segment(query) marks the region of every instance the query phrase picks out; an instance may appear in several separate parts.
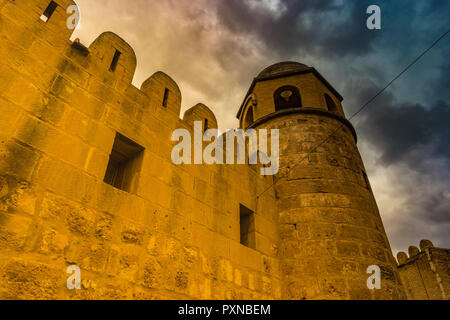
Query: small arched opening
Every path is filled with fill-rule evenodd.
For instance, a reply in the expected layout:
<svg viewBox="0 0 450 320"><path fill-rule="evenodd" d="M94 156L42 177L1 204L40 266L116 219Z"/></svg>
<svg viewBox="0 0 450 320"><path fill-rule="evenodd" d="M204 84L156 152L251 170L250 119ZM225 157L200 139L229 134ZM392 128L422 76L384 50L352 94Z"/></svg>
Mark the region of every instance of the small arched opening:
<svg viewBox="0 0 450 320"><path fill-rule="evenodd" d="M254 113L253 106L250 106L247 110L243 123L244 124L243 128L246 129L253 124L254 120Z"/></svg>
<svg viewBox="0 0 450 320"><path fill-rule="evenodd" d="M335 103L331 97L327 94L325 94L325 99L328 111L336 113L338 112L338 109Z"/></svg>
<svg viewBox="0 0 450 320"><path fill-rule="evenodd" d="M301 108L302 106L301 96L299 91L296 87L292 86L283 86L276 90L274 94L275 110L276 111L293 108Z"/></svg>

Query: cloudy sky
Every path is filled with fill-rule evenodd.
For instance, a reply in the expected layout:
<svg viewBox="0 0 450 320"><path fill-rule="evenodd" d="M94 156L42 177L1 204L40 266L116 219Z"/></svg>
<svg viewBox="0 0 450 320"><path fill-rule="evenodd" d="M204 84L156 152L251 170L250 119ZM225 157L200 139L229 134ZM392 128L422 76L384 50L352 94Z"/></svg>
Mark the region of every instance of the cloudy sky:
<svg viewBox="0 0 450 320"><path fill-rule="evenodd" d="M76 0L81 10L81 28L73 34L88 46L102 31L113 31L125 39L135 50L139 62L133 83L138 86L157 70L165 71L177 81L183 94L183 111L202 101L214 111L222 130L237 127L236 112L254 76L265 67L279 61L291 59L317 68L343 96L346 115L350 116L449 28L450 1L444 0L370 0L162 0ZM393 250L405 250L425 238L432 240L436 246L450 248L450 91L450 35L447 36L363 112L352 120L359 135L359 145ZM367 7L373 4L380 6L382 14L382 30L370 30L366 29Z"/></svg>

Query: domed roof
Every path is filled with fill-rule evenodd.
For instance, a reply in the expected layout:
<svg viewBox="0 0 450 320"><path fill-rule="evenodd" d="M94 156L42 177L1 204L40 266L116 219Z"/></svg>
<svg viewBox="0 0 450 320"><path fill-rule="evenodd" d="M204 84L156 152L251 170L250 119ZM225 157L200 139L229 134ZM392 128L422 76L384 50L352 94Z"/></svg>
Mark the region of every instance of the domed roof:
<svg viewBox="0 0 450 320"><path fill-rule="evenodd" d="M311 69L310 67L304 64L296 62L288 61L284 61L286 62L280 62L272 65L266 68L261 72L260 72L256 78L258 79L272 77L281 75L286 74L309 70Z"/></svg>
<svg viewBox="0 0 450 320"><path fill-rule="evenodd" d="M314 74L316 78L320 81L341 101L343 100L342 96L338 93L318 71L314 68L298 62L288 61L284 61L272 65L266 68L259 73L257 77L254 78L250 87L241 105L237 114L237 118L240 119L242 112L244 108L244 103L248 97L253 91L257 82L271 80L280 77L284 76L288 76L305 73L310 73Z"/></svg>

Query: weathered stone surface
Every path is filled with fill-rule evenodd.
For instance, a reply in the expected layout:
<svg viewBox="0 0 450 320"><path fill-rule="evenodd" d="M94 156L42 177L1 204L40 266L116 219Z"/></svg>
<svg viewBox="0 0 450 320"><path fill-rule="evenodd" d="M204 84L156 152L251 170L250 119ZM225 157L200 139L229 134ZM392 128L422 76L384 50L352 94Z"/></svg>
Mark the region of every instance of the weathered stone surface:
<svg viewBox="0 0 450 320"><path fill-rule="evenodd" d="M426 299L437 300L448 300L450 296L450 292L449 288L450 282L450 277L448 272L449 268L449 262L450 250L441 248L437 248L432 245L431 241L422 241L420 242L422 251L417 254L416 250L412 251L413 255L407 256L405 252L400 252L397 257L399 264L398 270L400 278L405 288L407 298L411 300L422 300Z"/></svg>
<svg viewBox="0 0 450 320"><path fill-rule="evenodd" d="M280 220L285 223L279 228L281 241L279 251L284 280L303 278L306 274L320 284L323 279L352 281L357 277L364 279L367 266L394 261L386 257L391 255L389 246L385 240L384 229L373 217L380 220L378 211L369 187L364 178L365 170L350 130L334 130L341 125L335 116L329 118L325 112L299 112L280 113L279 117L263 118L274 113L273 93L276 89L286 83L308 86L308 82L318 81L313 77L301 75L256 82L251 92L258 98L258 107L256 129L275 128L280 129L280 173L282 178L275 183ZM319 285L313 290L290 293L295 291L292 285L285 287L285 296L302 295L319 299L338 297L342 298L369 299L374 297L363 282L354 287L347 286L338 281L341 285ZM396 265L383 267L385 278L395 284L401 293L403 289L401 283L394 276ZM306 100L314 98L307 96L313 92L319 97L323 86L318 89L302 90ZM385 291L377 296L390 298L390 293ZM322 143L330 132L334 135ZM355 262L366 267L357 267ZM319 148L314 147L321 144Z"/></svg>
<svg viewBox="0 0 450 320"><path fill-rule="evenodd" d="M52 299L56 299L58 289L62 287L63 279L63 273L56 270L52 270L49 266L41 263L28 260L26 261L15 259L5 265L1 273L2 289L0 289L3 298L8 299L35 299L39 300Z"/></svg>
<svg viewBox="0 0 450 320"><path fill-rule="evenodd" d="M73 4L72 0L61 0L49 24L38 19L45 8L44 1L0 1L0 55L0 283L0 299L324 299L401 299L405 296L356 143L354 129L345 119L340 95L311 68L301 65L302 72L273 78L257 78L242 106L239 121L257 129L280 129L280 169L276 177L261 177L255 167L244 165L174 165L170 157L174 142L169 139L174 129L182 128L193 134L193 121L207 121L209 128L217 128L217 119L209 108L199 103L180 119L181 93L176 82L163 72L153 73L138 90L132 83L137 61L134 51L122 38L110 32L103 33L87 48L69 40L72 31L67 29L64 6ZM131 193L104 182L117 132L144 149L126 174L130 176ZM280 111L275 109L274 92L287 85L301 91L302 106ZM241 244L240 204L253 212L252 238L245 245ZM382 289L374 293L366 289L367 267L374 264L382 268ZM68 265L81 267L81 290L69 290L66 286ZM444 288L448 288L448 279L444 277L444 254L434 267ZM431 261L436 258L434 248L424 241L419 257L432 253ZM278 75L287 69L285 63L268 69ZM416 276L409 275L401 279L416 286ZM410 287L408 297L423 297ZM243 118L250 114L248 107L253 107L253 122ZM113 68L116 49L122 53ZM328 109L331 98L335 109Z"/></svg>

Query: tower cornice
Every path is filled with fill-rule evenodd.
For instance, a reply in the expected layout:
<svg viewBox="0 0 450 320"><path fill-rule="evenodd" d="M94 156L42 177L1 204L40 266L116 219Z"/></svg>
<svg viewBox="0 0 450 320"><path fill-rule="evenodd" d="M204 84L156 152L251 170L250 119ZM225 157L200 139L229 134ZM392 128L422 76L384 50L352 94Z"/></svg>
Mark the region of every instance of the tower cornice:
<svg viewBox="0 0 450 320"><path fill-rule="evenodd" d="M298 113L299 114L313 114L330 117L339 121L349 129L354 137L355 143L357 143L357 136L356 131L350 121L339 115L322 109L304 107L302 108L294 108L282 110L275 112L269 114L257 120L251 124L248 128L255 128L264 123L272 119L284 116Z"/></svg>

